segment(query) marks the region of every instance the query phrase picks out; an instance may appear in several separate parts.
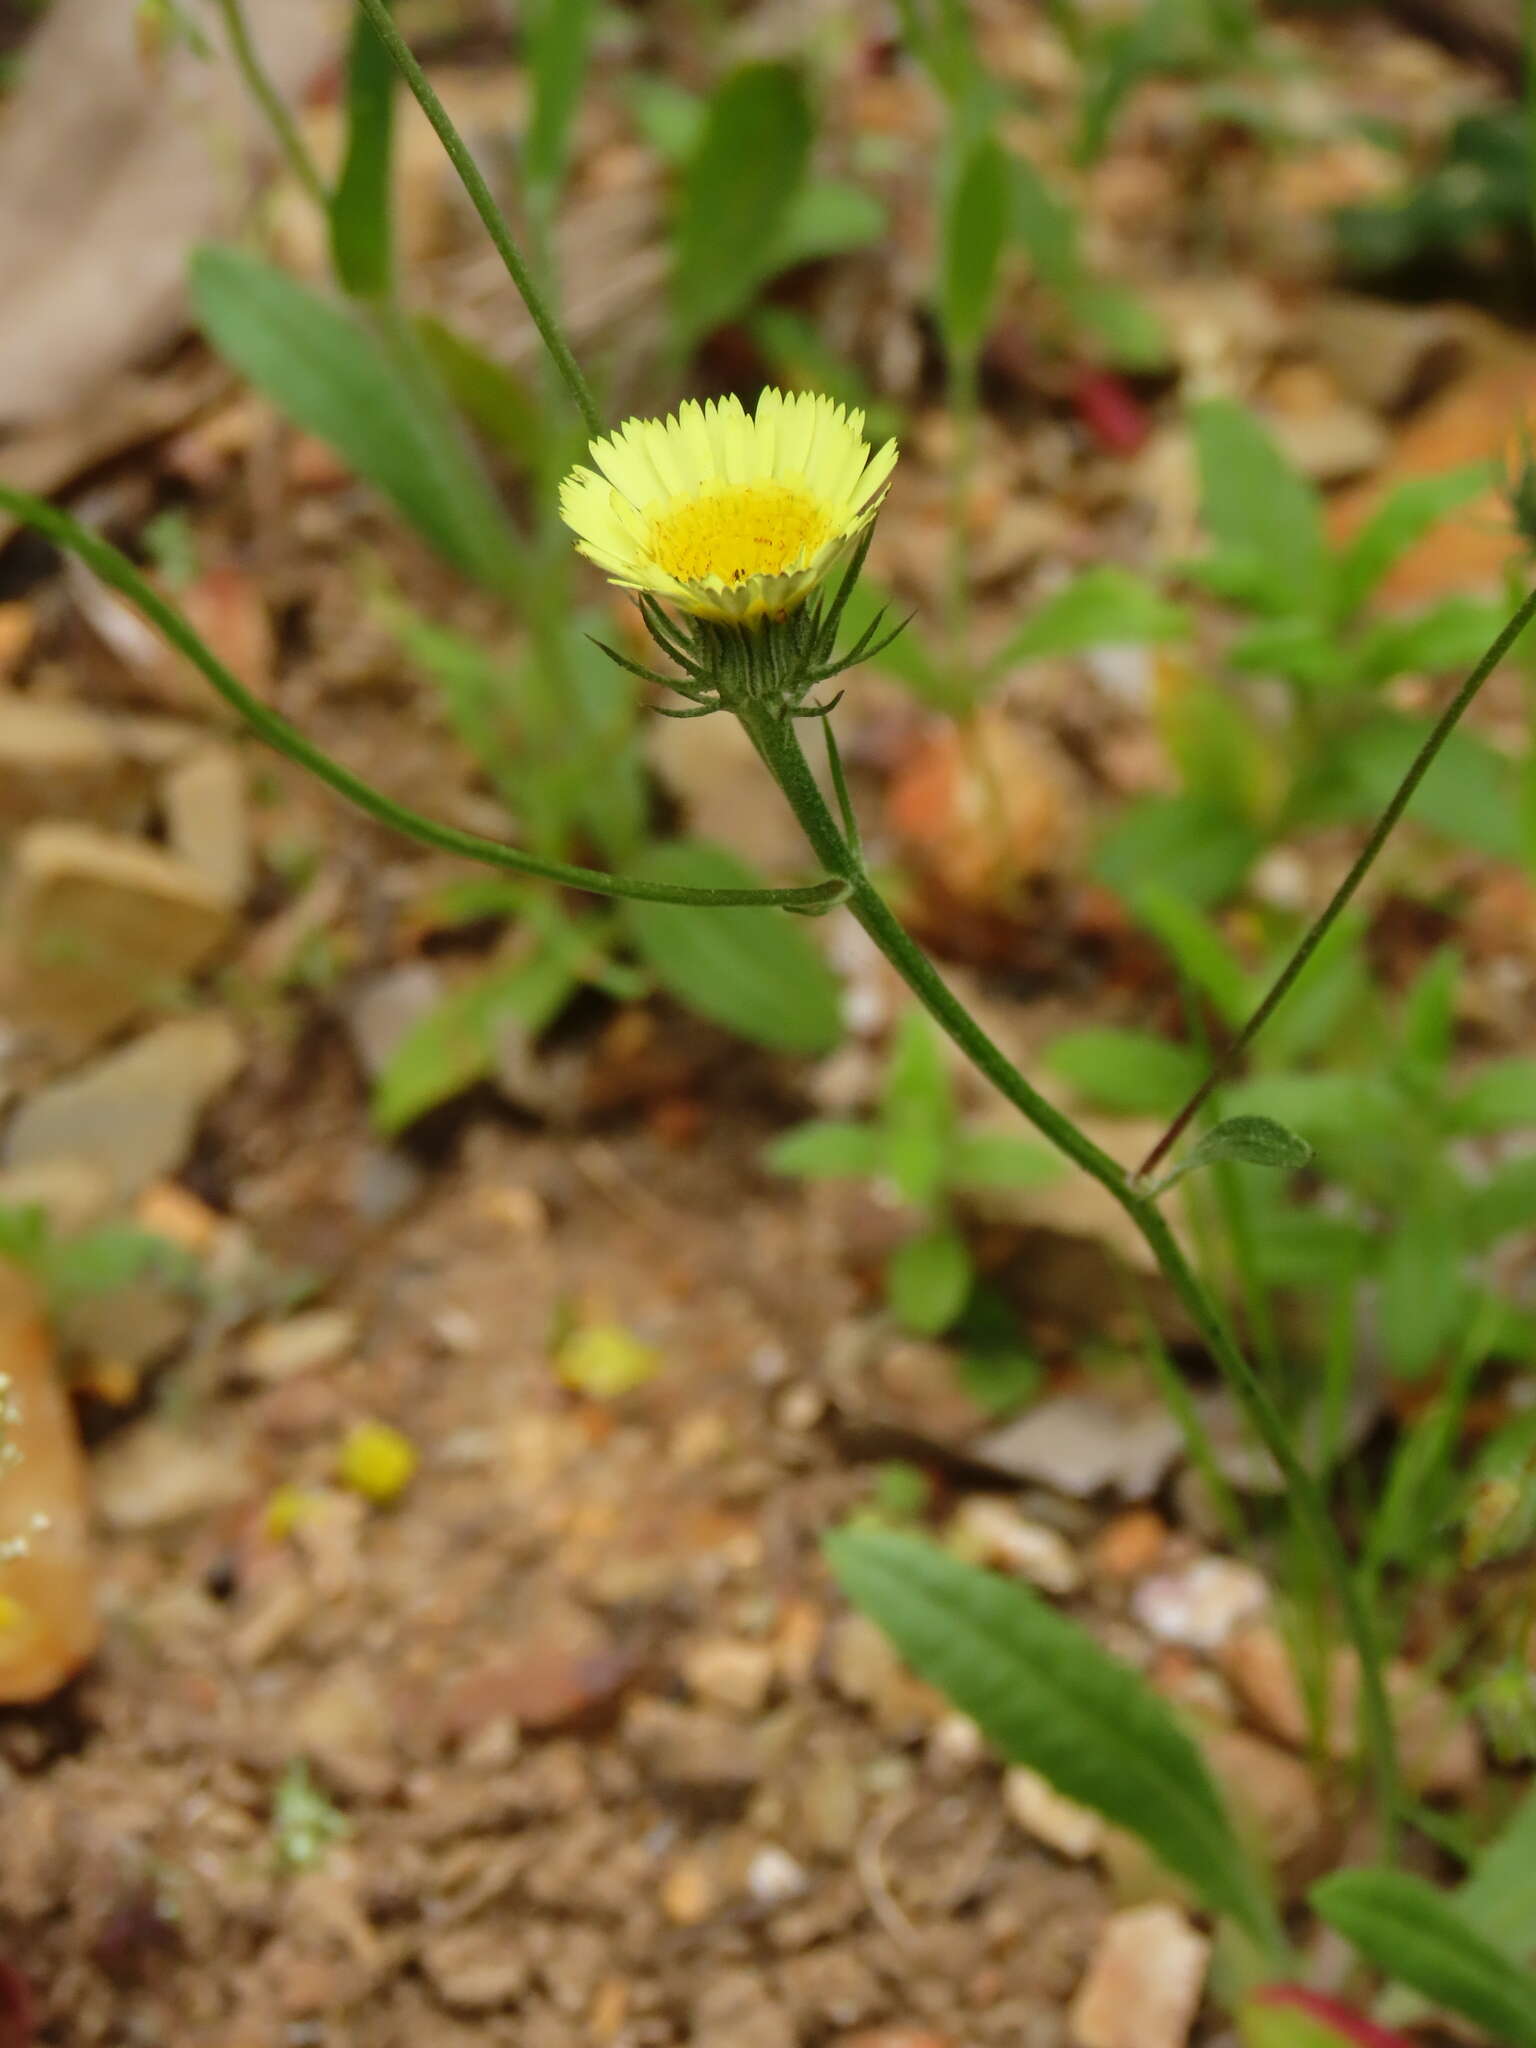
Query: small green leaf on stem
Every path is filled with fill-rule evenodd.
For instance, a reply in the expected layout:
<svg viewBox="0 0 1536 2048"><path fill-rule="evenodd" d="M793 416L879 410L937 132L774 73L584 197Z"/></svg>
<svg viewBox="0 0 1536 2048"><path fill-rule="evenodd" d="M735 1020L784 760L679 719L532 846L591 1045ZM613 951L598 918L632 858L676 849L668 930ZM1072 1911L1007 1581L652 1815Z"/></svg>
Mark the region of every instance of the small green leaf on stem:
<svg viewBox="0 0 1536 2048"><path fill-rule="evenodd" d="M1187 1157L1149 1191L1160 1195L1191 1171L1223 1161L1255 1165L1278 1171L1296 1171L1306 1166L1312 1158L1311 1145L1273 1118L1255 1113L1228 1117L1203 1135Z"/></svg>
<svg viewBox="0 0 1536 2048"><path fill-rule="evenodd" d="M392 289L394 261L391 198L395 65L368 17L359 13L354 22L347 76L347 138L344 160L329 206L332 261L338 279L347 291L363 299L384 299Z"/></svg>
<svg viewBox="0 0 1536 2048"><path fill-rule="evenodd" d="M940 1223L901 1244L886 1265L886 1284L890 1305L899 1322L918 1335L937 1336L950 1327L962 1311L973 1281L973 1266L964 1238L952 1227Z"/></svg>

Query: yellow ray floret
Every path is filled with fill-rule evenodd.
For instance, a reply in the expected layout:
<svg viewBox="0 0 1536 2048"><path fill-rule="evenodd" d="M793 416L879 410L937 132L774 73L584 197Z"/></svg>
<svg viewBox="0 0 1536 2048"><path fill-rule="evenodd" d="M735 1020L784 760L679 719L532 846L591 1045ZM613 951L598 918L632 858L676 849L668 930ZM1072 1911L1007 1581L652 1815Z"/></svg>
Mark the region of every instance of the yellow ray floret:
<svg viewBox="0 0 1536 2048"><path fill-rule="evenodd" d="M649 592L696 616L723 621L751 621L794 608L847 556L878 510L897 457L894 440L873 452L864 438L864 415L816 394L785 394L769 388L749 416L737 398L686 403L664 421L632 419L590 448L596 469L578 465L561 485L561 512L583 551L623 587Z"/></svg>

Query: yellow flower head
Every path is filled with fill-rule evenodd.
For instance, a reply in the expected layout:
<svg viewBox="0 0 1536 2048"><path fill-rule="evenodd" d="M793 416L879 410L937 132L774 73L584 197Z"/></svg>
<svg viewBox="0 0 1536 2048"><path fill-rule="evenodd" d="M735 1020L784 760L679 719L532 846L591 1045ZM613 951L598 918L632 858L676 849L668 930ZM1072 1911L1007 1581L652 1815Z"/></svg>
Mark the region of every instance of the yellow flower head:
<svg viewBox="0 0 1536 2048"><path fill-rule="evenodd" d="M878 510L897 456L894 440L873 453L864 437L864 416L822 396L767 389L750 416L736 397L704 403L686 402L664 421L632 419L589 449L598 469L577 466L561 486L561 512L583 551L623 587L651 593L696 616L719 621L750 621L792 610L848 555Z"/></svg>

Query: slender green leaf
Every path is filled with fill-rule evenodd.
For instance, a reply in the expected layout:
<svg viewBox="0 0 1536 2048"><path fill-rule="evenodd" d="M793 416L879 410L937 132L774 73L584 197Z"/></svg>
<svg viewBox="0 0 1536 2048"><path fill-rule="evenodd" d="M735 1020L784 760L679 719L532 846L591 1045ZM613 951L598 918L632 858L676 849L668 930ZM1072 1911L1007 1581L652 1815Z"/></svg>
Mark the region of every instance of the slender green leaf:
<svg viewBox="0 0 1536 2048"><path fill-rule="evenodd" d="M1503 601L1461 595L1450 597L1412 617L1380 620L1365 635L1352 660L1357 677L1367 686L1385 683L1405 674L1421 673L1433 675L1466 669L1479 659L1507 622L1508 610Z"/></svg>
<svg viewBox="0 0 1536 2048"><path fill-rule="evenodd" d="M1266 1068L1282 1071L1335 1052L1339 1036L1372 1006L1374 984L1362 938L1367 921L1358 907L1344 912L1314 953L1305 972L1265 1028L1259 1059ZM1258 985L1268 989L1289 951L1289 943L1281 945L1256 980ZM1291 1121L1282 1110L1273 1111L1283 1121Z"/></svg>
<svg viewBox="0 0 1536 2048"><path fill-rule="evenodd" d="M1403 1004L1399 1038L1406 1056L1438 1077L1444 1068L1454 1043L1457 999L1462 967L1461 957L1453 946L1438 949L1414 980Z"/></svg>
<svg viewBox="0 0 1536 2048"><path fill-rule="evenodd" d="M517 375L455 329L430 314L418 317L415 329L435 369L456 405L488 439L529 469L538 465L550 431L550 423L535 398Z"/></svg>
<svg viewBox="0 0 1536 2048"><path fill-rule="evenodd" d="M905 1200L920 1208L932 1203L942 1190L955 1116L953 1088L939 1037L922 1012L914 1009L903 1013L881 1089L886 1169Z"/></svg>
<svg viewBox="0 0 1536 2048"><path fill-rule="evenodd" d="M961 1313L972 1284L973 1267L964 1238L952 1227L937 1225L903 1242L891 1256L886 1265L886 1292L893 1313L906 1328L920 1335L937 1336L947 1330Z"/></svg>
<svg viewBox="0 0 1536 2048"><path fill-rule="evenodd" d="M367 16L359 13L354 18L347 73L347 141L342 166L331 199L329 213L332 260L338 280L347 291L363 299L384 299L392 288L394 264L391 198L395 66Z"/></svg>
<svg viewBox="0 0 1536 2048"><path fill-rule="evenodd" d="M772 257L772 270L779 271L867 248L879 243L887 231L887 211L873 193L844 181L819 179L799 187L782 225Z"/></svg>
<svg viewBox="0 0 1536 2048"><path fill-rule="evenodd" d="M1061 1176L1062 1164L1058 1156L1039 1143L1007 1132L981 1131L959 1133L952 1142L947 1176L952 1186L965 1190L1032 1189L1048 1184Z"/></svg>
<svg viewBox="0 0 1536 2048"><path fill-rule="evenodd" d="M372 1103L373 1122L382 1133L394 1136L429 1111L490 1076L496 1065L498 1031L514 1024L533 1036L551 1022L575 990L578 981L561 952L543 948L526 959L492 968L450 993L406 1034L377 1078Z"/></svg>
<svg viewBox="0 0 1536 2048"><path fill-rule="evenodd" d="M1191 422L1201 479L1203 520L1219 551L1244 559L1261 573L1258 585L1271 611L1318 612L1327 598L1329 563L1319 502L1315 489L1286 461L1256 416L1231 400L1210 399L1194 407Z"/></svg>
<svg viewBox="0 0 1536 2048"><path fill-rule="evenodd" d="M1519 861L1524 847L1516 763L1475 734L1461 727L1451 733L1414 797L1408 820L1494 859ZM1313 811L1316 817L1374 821L1401 781L1428 730L1426 720L1385 712L1332 743L1326 767L1332 786Z"/></svg>
<svg viewBox="0 0 1536 2048"><path fill-rule="evenodd" d="M1166 947L1184 980L1208 998L1226 1023L1235 1027L1243 1021L1252 1005L1248 976L1211 920L1185 898L1158 880L1137 888L1130 901L1134 916Z"/></svg>
<svg viewBox="0 0 1536 2048"><path fill-rule="evenodd" d="M1083 573L1047 599L993 657L988 669L995 674L1016 663L1106 646L1151 644L1187 638L1192 626L1187 610L1166 600L1153 584L1129 571L1109 564Z"/></svg>
<svg viewBox="0 0 1536 2048"><path fill-rule="evenodd" d="M1536 1058L1515 1056L1486 1063L1469 1078L1453 1101L1450 1124L1457 1134L1495 1134L1518 1127L1536 1126Z"/></svg>
<svg viewBox="0 0 1536 2048"><path fill-rule="evenodd" d="M1318 1289L1333 1288L1352 1281L1371 1260L1373 1238L1359 1223L1315 1209L1287 1205L1266 1213L1262 1229L1255 1229L1254 1259L1257 1276L1268 1286Z"/></svg>
<svg viewBox="0 0 1536 2048"><path fill-rule="evenodd" d="M1466 1241L1470 1249L1486 1249L1514 1231L1536 1227L1536 1155L1528 1154L1512 1159L1495 1168L1490 1175L1467 1194L1462 1221Z"/></svg>
<svg viewBox="0 0 1536 2048"><path fill-rule="evenodd" d="M1164 368L1169 360L1169 342L1161 320L1144 299L1120 284L1096 279L1083 279L1063 292L1063 303L1074 325L1097 339L1103 356L1111 366L1130 372L1152 372Z"/></svg>
<svg viewBox="0 0 1536 2048"><path fill-rule="evenodd" d="M151 1279L183 1292L194 1292L201 1274L197 1259L184 1246L128 1223L104 1223L70 1236L51 1236L35 1269L53 1305L62 1311L85 1300L129 1288L138 1282Z"/></svg>
<svg viewBox="0 0 1536 2048"><path fill-rule="evenodd" d="M840 1036L840 991L836 978L800 922L770 912L741 915L735 911L644 903L625 899L620 914L637 950L668 992L704 1016L748 1040L784 1052L811 1055L830 1051ZM707 887L746 887L756 883L752 870L734 854L705 842L679 840L651 846L627 872L643 880Z"/></svg>
<svg viewBox="0 0 1536 2048"><path fill-rule="evenodd" d="M987 133L976 140L953 183L944 217L940 317L946 344L952 356L963 362L973 362L987 334L992 319L1011 222L1009 158L997 138Z"/></svg>
<svg viewBox="0 0 1536 2048"><path fill-rule="evenodd" d="M836 1120L809 1120L774 1141L764 1156L775 1172L808 1179L861 1178L879 1175L884 1163L884 1141L879 1126Z"/></svg>
<svg viewBox="0 0 1536 2048"><path fill-rule="evenodd" d="M1536 1976L1515 1966L1474 1927L1451 1900L1422 1879L1397 1869L1338 1872L1314 1887L1309 1897L1317 1913L1381 1970L1446 2009L1485 2029L1501 2048L1536 2048Z"/></svg>
<svg viewBox="0 0 1536 2048"><path fill-rule="evenodd" d="M1093 865L1098 878L1131 902L1148 876L1155 876L1165 888L1206 909L1234 895L1264 846L1258 827L1231 806L1205 795L1148 798L1129 806L1097 847Z"/></svg>
<svg viewBox="0 0 1536 2048"><path fill-rule="evenodd" d="M1334 563L1332 608L1335 620L1346 621L1360 608L1395 562L1436 525L1488 489L1493 475L1488 464L1470 464L1435 475L1412 478L1391 491L1355 534Z"/></svg>
<svg viewBox="0 0 1536 2048"><path fill-rule="evenodd" d="M468 449L355 316L254 256L232 248L205 244L192 257L189 279L195 314L214 347L299 426L331 444L357 473L375 485L444 556L469 575L501 590L521 575L521 561L504 513Z"/></svg>
<svg viewBox="0 0 1536 2048"><path fill-rule="evenodd" d="M804 178L811 136L810 110L798 72L788 65L763 63L745 66L728 77L711 100L700 141L684 176L674 249L673 304L682 337L691 344L745 310L772 267L773 254Z"/></svg>
<svg viewBox="0 0 1536 2048"><path fill-rule="evenodd" d="M1344 686L1351 674L1351 656L1333 624L1306 614L1263 618L1233 641L1227 651L1227 665L1239 673L1278 677L1309 690L1324 690ZM1247 557L1217 557L1225 566L1215 580L1228 586L1216 592L1240 603L1266 601L1267 574L1260 563L1255 575L1236 566Z"/></svg>
<svg viewBox="0 0 1536 2048"><path fill-rule="evenodd" d="M1009 1760L1036 1770L1061 1792L1136 1835L1215 1910L1232 1916L1268 1948L1275 1942L1274 1922L1260 1880L1248 1862L1196 1747L1143 1679L1021 1584L972 1567L911 1536L857 1526L841 1530L826 1543L832 1570L847 1596L886 1631L913 1668L981 1726Z"/></svg>
<svg viewBox="0 0 1536 2048"><path fill-rule="evenodd" d="M525 146L525 167L529 184L547 194L557 193L565 176L572 126L579 103L591 36L597 15L597 0L540 0L529 16L527 50L533 106Z"/></svg>
<svg viewBox="0 0 1536 2048"><path fill-rule="evenodd" d="M665 77L636 72L625 80L624 89L628 107L643 138L671 170L683 172L698 148L707 120L707 104L701 95Z"/></svg>
<svg viewBox="0 0 1536 2048"><path fill-rule="evenodd" d="M1002 1416L1018 1410L1039 1390L1045 1369L1026 1341L1013 1306L1000 1290L981 1281L974 1284L961 1315L948 1332L950 1342L958 1348L957 1373L970 1399L990 1415Z"/></svg>
<svg viewBox="0 0 1536 2048"><path fill-rule="evenodd" d="M1202 1135L1183 1165L1183 1172L1221 1161L1249 1164L1283 1172L1303 1169L1312 1157L1312 1147L1290 1130L1270 1117L1249 1114L1228 1117Z"/></svg>
<svg viewBox="0 0 1536 2048"><path fill-rule="evenodd" d="M1462 1237L1455 1205L1448 1191L1433 1182L1425 1188L1411 1191L1394 1218L1380 1272L1379 1316L1383 1343L1390 1366L1401 1375L1417 1378L1436 1364L1459 1328L1465 1301Z"/></svg>
<svg viewBox="0 0 1536 2048"><path fill-rule="evenodd" d="M517 814L524 809L532 764L525 744L524 706L520 705L515 668L509 658L475 638L423 616L401 598L390 595L382 600L378 609L402 652L432 679L455 735L467 747L507 808Z"/></svg>
<svg viewBox="0 0 1536 2048"><path fill-rule="evenodd" d="M1536 1952L1536 1791L1528 1789L1499 1833L1477 1858L1470 1875L1455 1897L1457 1910L1487 1940L1514 1961L1526 1964Z"/></svg>
<svg viewBox="0 0 1536 2048"><path fill-rule="evenodd" d="M1017 156L1012 159L1013 226L1041 283L1063 295L1070 294L1083 283L1076 213L1069 201L1052 187L1041 172L1026 160Z"/></svg>
<svg viewBox="0 0 1536 2048"><path fill-rule="evenodd" d="M1110 1027L1089 1027L1062 1035L1053 1042L1046 1053L1046 1066L1095 1107L1123 1114L1172 1115L1204 1078L1208 1061L1198 1051L1143 1032Z"/></svg>

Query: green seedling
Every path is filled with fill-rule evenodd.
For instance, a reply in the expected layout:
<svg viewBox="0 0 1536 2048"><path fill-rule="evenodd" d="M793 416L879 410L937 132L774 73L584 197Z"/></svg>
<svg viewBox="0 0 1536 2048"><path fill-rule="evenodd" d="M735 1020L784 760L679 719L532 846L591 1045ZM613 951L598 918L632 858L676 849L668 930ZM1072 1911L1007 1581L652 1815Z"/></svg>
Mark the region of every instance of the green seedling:
<svg viewBox="0 0 1536 2048"><path fill-rule="evenodd" d="M298 1757L287 1765L274 1790L271 1823L275 1855L281 1871L296 1875L320 1867L331 1849L350 1833L350 1825L345 1816L315 1785L307 1763Z"/></svg>
<svg viewBox="0 0 1536 2048"><path fill-rule="evenodd" d="M806 1178L871 1179L913 1217L914 1228L888 1261L885 1277L888 1303L897 1320L914 1332L934 1336L953 1329L976 1300L978 1275L958 1216L965 1194L983 1190L1038 1187L1054 1177L1057 1167L1042 1147L1013 1136L967 1129L959 1116L950 1071L930 1027L918 1013L908 1013L899 1028L886 1071L878 1111L868 1122L812 1120L789 1132L770 1148L768 1162L779 1172Z"/></svg>

